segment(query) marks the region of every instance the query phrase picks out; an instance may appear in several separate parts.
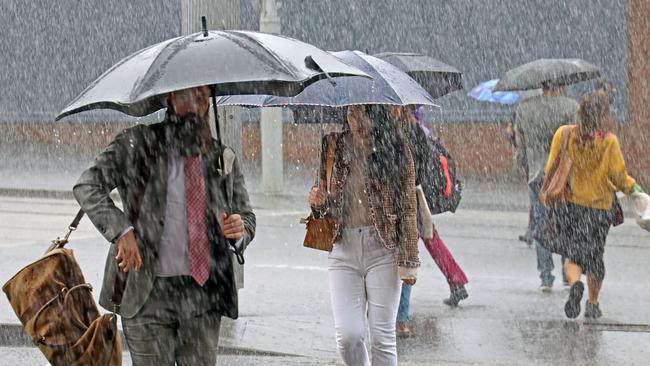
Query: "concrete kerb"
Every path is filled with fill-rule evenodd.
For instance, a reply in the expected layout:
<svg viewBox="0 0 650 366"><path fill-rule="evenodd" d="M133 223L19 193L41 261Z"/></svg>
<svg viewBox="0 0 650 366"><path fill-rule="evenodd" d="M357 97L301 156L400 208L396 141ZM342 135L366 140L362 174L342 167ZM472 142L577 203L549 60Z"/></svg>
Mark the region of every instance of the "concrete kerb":
<svg viewBox="0 0 650 366"><path fill-rule="evenodd" d="M527 186L523 183L505 183L501 184L473 182L467 182L463 191L463 198L460 203L458 210L467 209L485 211L508 211L525 212L529 210L529 200ZM271 209L281 211L293 211L300 209L308 210L306 199L306 194L266 194L254 191L249 193L251 202L254 209ZM74 200L72 190L31 189L23 188L0 188L0 196ZM629 199L620 200L626 218L636 218L634 207ZM121 201L119 195L114 191L111 196L117 202Z"/></svg>
<svg viewBox="0 0 650 366"><path fill-rule="evenodd" d="M464 197L460 202L459 210L465 209L493 211L511 211L524 212L529 210L528 190L524 184L484 185L475 183L471 189L464 189ZM306 200L306 195L290 194L274 194L270 195L258 192L250 192L251 203L254 209L295 210L299 208L308 211ZM70 200L75 200L71 191L42 189L0 188L0 196L38 198ZM634 208L629 200L623 199L621 203L626 218L635 218ZM110 196L119 203L120 197L115 192Z"/></svg>
<svg viewBox="0 0 650 366"><path fill-rule="evenodd" d="M269 195L258 193L251 193L250 196L253 208L264 209L276 209L280 210L287 209L295 209L296 207L307 206L305 198L301 196L295 195L281 194ZM75 200L72 191L41 189L4 188L0 188L0 196L11 197L21 197L41 199L50 199ZM118 194L114 192L110 195L115 202L120 202L121 200Z"/></svg>
<svg viewBox="0 0 650 366"><path fill-rule="evenodd" d="M509 195L487 189L487 194L479 194L477 190L467 192L468 198L462 199L458 209L495 210L501 210L524 211L528 211L528 201L525 197L525 193L518 192L514 195ZM251 192L250 197L253 208L263 209L294 210L297 208L303 208L308 209L306 199L306 194L302 195L294 194L267 194L256 192ZM72 191L41 189L5 188L0 188L0 196L51 199L74 200ZM110 195L117 202L121 201L119 195L114 192Z"/></svg>

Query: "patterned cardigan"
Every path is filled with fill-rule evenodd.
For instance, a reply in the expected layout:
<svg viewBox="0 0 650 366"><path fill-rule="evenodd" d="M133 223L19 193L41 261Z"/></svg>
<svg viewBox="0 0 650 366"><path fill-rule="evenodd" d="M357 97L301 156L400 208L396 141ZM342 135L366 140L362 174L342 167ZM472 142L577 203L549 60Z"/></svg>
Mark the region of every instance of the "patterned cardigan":
<svg viewBox="0 0 650 366"><path fill-rule="evenodd" d="M419 238L417 228L417 203L415 187L415 172L413 159L407 143L404 143L406 160L401 178L402 187L409 187L402 192L401 197L396 197L391 186L370 184L366 176L366 197L372 221L382 244L388 249L398 248L399 252L398 266L408 268L416 268L420 266L418 247L417 243ZM330 133L323 139L320 170L321 180L326 181L326 158L328 141L336 141L334 164L331 179L331 186L325 206L318 208L312 208L314 215L319 218L328 217L332 220L335 228L334 243L341 238L341 229L344 225L342 214L343 191L349 171L349 156L343 142L349 132ZM396 212L396 200L400 200L401 212Z"/></svg>

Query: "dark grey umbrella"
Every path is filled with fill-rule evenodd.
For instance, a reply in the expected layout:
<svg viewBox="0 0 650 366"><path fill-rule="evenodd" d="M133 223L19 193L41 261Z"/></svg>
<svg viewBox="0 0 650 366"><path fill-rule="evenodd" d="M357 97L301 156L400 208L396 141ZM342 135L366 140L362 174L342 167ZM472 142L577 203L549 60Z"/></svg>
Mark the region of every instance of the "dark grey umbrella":
<svg viewBox="0 0 650 366"><path fill-rule="evenodd" d="M524 64L508 71L499 81L493 90L496 91L507 91L537 89L547 87L568 85L600 77L601 71L599 67L581 59L540 59Z"/></svg>
<svg viewBox="0 0 650 366"><path fill-rule="evenodd" d="M205 31L164 41L139 51L123 59L103 74L57 115L56 120L72 114L92 109L114 109L133 116L144 116L165 107L162 96L170 92L200 86L211 86L216 95L239 94L269 94L289 96L297 94L310 84L322 78L351 75L367 77L367 75L317 47L285 36L245 31Z"/></svg>
<svg viewBox="0 0 650 366"><path fill-rule="evenodd" d="M325 80L318 81L306 87L302 92L292 97L285 97L274 95L230 95L217 98L217 105L232 105L266 107L308 106L315 106L338 107L359 104L417 105L436 105L431 95L414 80L401 70L387 62L358 51L343 51L330 53L338 58L368 74L372 78L355 77L334 78L335 84Z"/></svg>
<svg viewBox="0 0 650 366"><path fill-rule="evenodd" d="M426 55L415 53L403 53L386 52L373 55L374 56L390 63L406 73L414 79L428 91L434 99L445 95L455 91L463 89L462 73L457 69L450 65Z"/></svg>

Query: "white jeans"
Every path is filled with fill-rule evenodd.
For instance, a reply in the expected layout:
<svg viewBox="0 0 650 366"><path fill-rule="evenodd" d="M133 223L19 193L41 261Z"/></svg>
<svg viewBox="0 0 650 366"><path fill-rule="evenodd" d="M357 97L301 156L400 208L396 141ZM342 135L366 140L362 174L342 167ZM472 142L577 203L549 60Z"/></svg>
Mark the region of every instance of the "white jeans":
<svg viewBox="0 0 650 366"><path fill-rule="evenodd" d="M369 330L372 359L372 365L397 365L395 326L401 288L397 263L397 250L387 250L379 241L374 227L343 229L341 241L334 244L333 249L329 256L329 284L336 331L337 346L346 365L354 366L371 365L364 339L366 332L366 318Z"/></svg>

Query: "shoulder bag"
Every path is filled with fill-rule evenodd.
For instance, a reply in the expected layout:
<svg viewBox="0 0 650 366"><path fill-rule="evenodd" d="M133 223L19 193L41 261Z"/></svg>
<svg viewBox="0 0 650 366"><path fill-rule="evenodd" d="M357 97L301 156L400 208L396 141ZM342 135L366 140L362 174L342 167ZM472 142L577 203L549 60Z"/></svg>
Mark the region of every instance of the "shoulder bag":
<svg viewBox="0 0 650 366"><path fill-rule="evenodd" d="M562 132L562 147L544 178L542 186L539 195L540 200L545 206L550 207L564 203L566 198L566 194L569 182L569 178L573 164L572 158L570 156L568 150L569 137L575 126L573 125L564 128Z"/></svg>
<svg viewBox="0 0 650 366"><path fill-rule="evenodd" d="M303 243L304 247L331 252L333 247L334 233L334 224L330 216L326 215L322 217L316 217L312 212L307 218L301 218L300 223L306 224L306 234ZM327 144L326 163L326 182L327 192L329 195L331 188L331 179L334 163L336 147L336 136L331 136Z"/></svg>

